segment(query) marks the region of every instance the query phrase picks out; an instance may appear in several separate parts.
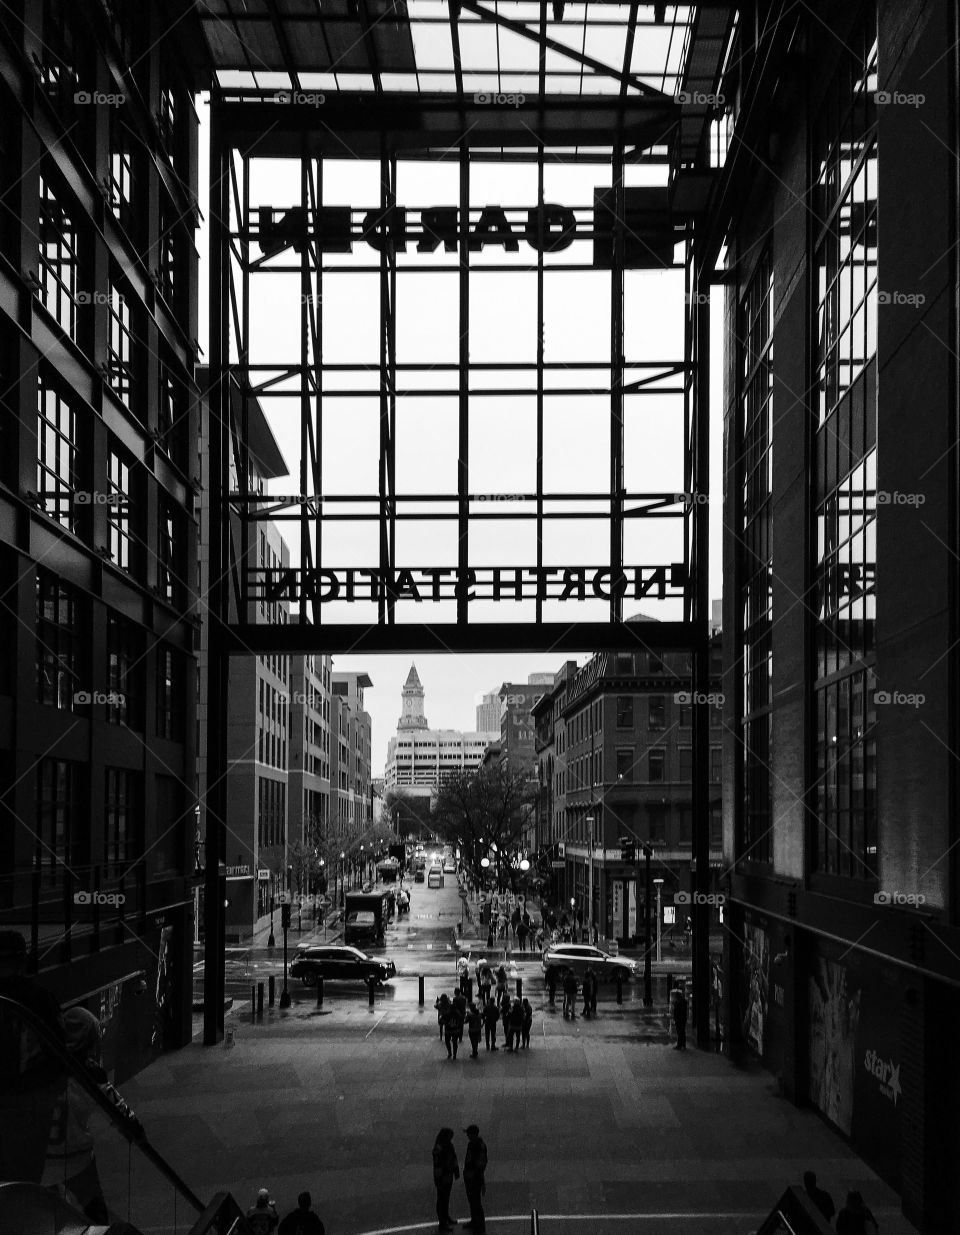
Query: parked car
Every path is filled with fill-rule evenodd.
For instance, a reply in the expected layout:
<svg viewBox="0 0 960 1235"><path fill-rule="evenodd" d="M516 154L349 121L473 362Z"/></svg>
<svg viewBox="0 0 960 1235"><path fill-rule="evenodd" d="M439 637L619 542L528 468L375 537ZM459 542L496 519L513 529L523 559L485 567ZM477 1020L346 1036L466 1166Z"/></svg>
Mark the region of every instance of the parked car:
<svg viewBox="0 0 960 1235"><path fill-rule="evenodd" d="M290 968L291 976L300 978L304 985L315 984L320 976L326 981L335 980L385 983L396 975L396 967L393 961L379 957L372 957L352 946L338 945L301 945Z"/></svg>
<svg viewBox="0 0 960 1235"><path fill-rule="evenodd" d="M423 867L419 867L415 870L414 879L415 883L420 883L425 882L425 872Z"/></svg>
<svg viewBox="0 0 960 1235"><path fill-rule="evenodd" d="M444 886L444 878L442 869L438 866L434 866L430 870L428 875L427 882L429 888L438 888Z"/></svg>
<svg viewBox="0 0 960 1235"><path fill-rule="evenodd" d="M542 953L542 967L545 978L549 978L552 970L558 981L571 969L581 980L589 966L600 980L616 980L619 974L625 981L635 977L637 967L634 961L621 957L608 955L595 946L563 943L547 946Z"/></svg>

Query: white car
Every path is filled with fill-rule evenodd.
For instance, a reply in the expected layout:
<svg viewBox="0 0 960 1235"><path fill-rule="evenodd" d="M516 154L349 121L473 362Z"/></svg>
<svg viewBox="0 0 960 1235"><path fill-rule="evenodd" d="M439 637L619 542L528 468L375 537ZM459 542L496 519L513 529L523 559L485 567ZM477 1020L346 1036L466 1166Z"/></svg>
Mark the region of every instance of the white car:
<svg viewBox="0 0 960 1235"><path fill-rule="evenodd" d="M619 976L626 980L632 979L636 974L637 967L634 961L618 956L611 956L595 946L567 943L546 946L542 955L542 966L544 975L548 980L551 972L559 982L567 972L572 970L580 980L590 967L599 980L615 980Z"/></svg>

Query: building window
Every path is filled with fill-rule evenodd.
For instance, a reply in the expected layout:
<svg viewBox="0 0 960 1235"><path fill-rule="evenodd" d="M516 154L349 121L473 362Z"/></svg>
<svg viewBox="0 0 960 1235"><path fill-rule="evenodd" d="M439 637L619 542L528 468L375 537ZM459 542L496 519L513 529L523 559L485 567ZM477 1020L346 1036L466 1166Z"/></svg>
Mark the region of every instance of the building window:
<svg viewBox="0 0 960 1235"><path fill-rule="evenodd" d="M616 724L617 728L628 728L632 729L634 725L634 700L632 696L616 696Z"/></svg>
<svg viewBox="0 0 960 1235"><path fill-rule="evenodd" d="M109 207L118 223L132 240L138 239L137 217L135 212L136 170L133 140L128 123L126 107L111 107L109 121L110 164L109 173Z"/></svg>
<svg viewBox="0 0 960 1235"><path fill-rule="evenodd" d="M41 80L45 94L58 109L72 106L73 96L79 86L77 38L74 28L75 5L72 0L46 0L43 9L43 38L40 48L42 57Z"/></svg>
<svg viewBox="0 0 960 1235"><path fill-rule="evenodd" d="M108 380L115 393L128 407L132 406L134 376L134 347L131 309L129 299L115 284L111 284L109 292L109 335L108 358Z"/></svg>
<svg viewBox="0 0 960 1235"><path fill-rule="evenodd" d="M664 781L665 775L665 751L661 748L651 748L648 753L648 778L650 783L660 783Z"/></svg>
<svg viewBox="0 0 960 1235"><path fill-rule="evenodd" d="M650 696L648 703L648 726L649 730L663 730L665 727L665 698L662 696Z"/></svg>
<svg viewBox="0 0 960 1235"><path fill-rule="evenodd" d="M37 808L35 865L41 871L44 882L51 884L60 883L60 868L71 868L74 864L73 842L74 838L73 818L75 813L78 776L76 765L67 760L45 757L37 763L36 803Z"/></svg>
<svg viewBox="0 0 960 1235"><path fill-rule="evenodd" d="M160 367L158 419L158 446L181 468L185 468L185 448L189 427L189 398L186 385L174 372L170 365L161 360Z"/></svg>
<svg viewBox="0 0 960 1235"><path fill-rule="evenodd" d="M160 220L160 232L158 245L159 257L158 267L160 279L159 290L169 307L175 307L175 298L177 289L178 217L171 204L164 197L161 203Z"/></svg>
<svg viewBox="0 0 960 1235"><path fill-rule="evenodd" d="M614 657L615 667L614 671L618 675L632 675L634 670L634 659L632 653L623 653L617 652Z"/></svg>
<svg viewBox="0 0 960 1235"><path fill-rule="evenodd" d="M182 740L183 733L184 705L183 668L179 654L170 649L160 647L157 652L157 731L159 736L176 741Z"/></svg>
<svg viewBox="0 0 960 1235"><path fill-rule="evenodd" d="M188 822L192 823L192 811L188 811L183 784L176 776L157 775L154 780L155 806L155 827L156 835L149 848L153 869L157 872L169 871L181 872L186 861L185 844Z"/></svg>
<svg viewBox="0 0 960 1235"><path fill-rule="evenodd" d="M37 569L37 623L36 634L37 702L70 711L86 705L88 701L83 697L83 684L80 679L81 635L81 604L73 589L48 572Z"/></svg>
<svg viewBox="0 0 960 1235"><path fill-rule="evenodd" d="M107 620L107 661L108 683L107 718L109 723L120 724L136 729L141 729L143 712L141 684L142 677L143 641L142 632L135 624L116 614L109 612Z"/></svg>
<svg viewBox="0 0 960 1235"><path fill-rule="evenodd" d="M678 747L679 763L679 777L680 781L688 784L692 783L693 771L693 752L691 747Z"/></svg>
<svg viewBox="0 0 960 1235"><path fill-rule="evenodd" d="M177 102L174 89L170 86L164 86L161 90L157 117L160 139L169 160L173 164L175 157L175 146L177 126Z"/></svg>
<svg viewBox="0 0 960 1235"><path fill-rule="evenodd" d="M77 433L75 412L57 392L46 386L41 378L38 382L37 487L41 510L71 531L76 531L74 497L77 486Z"/></svg>
<svg viewBox="0 0 960 1235"><path fill-rule="evenodd" d="M163 597L171 604L179 604L183 594L183 543L181 515L173 503L162 498L159 504L158 523L158 586Z"/></svg>
<svg viewBox="0 0 960 1235"><path fill-rule="evenodd" d="M667 809L665 805L658 803L646 805L648 836L651 842L664 843L666 838L666 829Z"/></svg>
<svg viewBox="0 0 960 1235"><path fill-rule="evenodd" d="M116 448L111 448L108 457L108 485L109 499L108 508L110 557L122 570L132 571L135 564L134 542L131 525L132 509L132 469L130 460Z"/></svg>
<svg viewBox="0 0 960 1235"><path fill-rule="evenodd" d="M811 859L814 871L856 879L875 879L877 868L876 779L874 729L874 657L877 451L876 416L877 135L874 96L877 86L876 10L871 4L830 87L814 136L817 168L818 217L823 221L814 246L818 281L817 355L818 427L815 440L817 540L815 571L817 584L815 714L817 719L815 800L817 805Z"/></svg>
<svg viewBox="0 0 960 1235"><path fill-rule="evenodd" d="M679 726L682 730L691 728L692 722L692 711L690 705L681 705L678 712Z"/></svg>
<svg viewBox="0 0 960 1235"><path fill-rule="evenodd" d="M632 782L634 778L635 757L633 748L616 748L616 776L618 782Z"/></svg>
<svg viewBox="0 0 960 1235"><path fill-rule="evenodd" d="M78 242L76 225L62 202L58 200L48 179L41 176L39 180L39 217L40 235L39 256L41 289L40 298L45 308L71 338L76 338L76 298L78 290Z"/></svg>
<svg viewBox="0 0 960 1235"><path fill-rule="evenodd" d="M108 871L123 874L118 868L125 867L134 857L132 838L133 815L136 808L134 801L134 774L128 771L112 768L106 768L104 847L104 862Z"/></svg>
<svg viewBox="0 0 960 1235"><path fill-rule="evenodd" d="M743 695L740 740L743 786L742 809L739 821L738 856L767 863L771 857L770 832L771 807L769 734L772 703L772 501L773 349L773 283L768 252L761 256L740 305L740 402L742 535L740 600L743 617Z"/></svg>

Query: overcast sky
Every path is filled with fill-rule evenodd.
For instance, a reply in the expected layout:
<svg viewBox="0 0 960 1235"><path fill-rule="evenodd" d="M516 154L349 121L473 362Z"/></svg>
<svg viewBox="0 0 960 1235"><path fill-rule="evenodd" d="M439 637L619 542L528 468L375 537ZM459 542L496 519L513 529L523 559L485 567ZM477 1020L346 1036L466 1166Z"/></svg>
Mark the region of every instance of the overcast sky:
<svg viewBox="0 0 960 1235"><path fill-rule="evenodd" d="M370 367L341 383L365 397L324 398L323 494L377 495L379 459L379 277L375 272L325 275L323 302L324 360ZM470 398L470 493L498 495L497 512L509 516L525 506L499 496L536 490L536 394ZM516 264L516 273L471 275L470 361L530 361L536 359L535 251L522 240L517 255L486 247L476 260ZM544 492L602 494L609 489L609 396L587 394L545 399ZM416 384L430 385L432 365L458 359L457 254L448 254L449 274L419 274L414 244L398 264L397 359L423 365ZM609 274L585 268L545 278L544 348L546 360L595 362L595 384L609 383ZM505 680L524 681L530 672L558 670L564 655L421 656L416 663L426 690L426 714L431 727L474 729L476 703ZM409 397L397 400L397 493L457 493L457 397ZM625 480L628 492L682 491L682 396L667 394L625 399ZM683 358L683 272L627 271L625 286L625 348L627 360ZM299 363L300 275L263 273L251 278L251 359L265 363ZM400 711L400 693L412 656L339 657L337 668L366 670L375 684L365 696L373 721L373 774L380 775ZM575 518L586 506L555 505L570 517L544 527L544 560L546 565L601 566L608 555L607 525ZM510 566L536 563L535 524L509 519L470 523L471 564ZM536 165L474 164L471 168L471 204L528 207L537 203ZM720 596L721 304L716 296L711 307L714 340L712 374L711 596ZM408 208L457 204L459 168L452 162L400 164L397 203ZM324 163L323 204L373 208L379 203L379 166L374 162L344 159ZM398 524L398 566L443 567L456 564L456 523ZM628 520L624 548L625 565L651 565L682 560L681 520ZM544 199L575 208L591 206L594 188L610 185L609 166L547 164ZM299 401L265 397L260 401L291 473L270 491L296 494L301 486ZM377 566L379 547L376 523L333 526L324 534L324 567ZM251 167L251 204L286 208L299 202L299 167L291 161L258 160ZM533 602L471 605L471 620L528 621ZM398 620L451 621L452 602L443 606L398 605ZM325 606L325 621L375 621L374 605ZM206 228L198 238L201 256L201 345L207 350ZM375 250L360 241L352 254L329 255L333 262L356 266L377 261ZM579 241L550 260L591 262L592 241ZM663 620L680 618L679 600L643 604L644 612ZM576 607L578 618L605 620L607 604L599 599ZM299 556L298 528L282 524L293 564ZM545 605L545 619L572 619L571 604ZM662 169L634 168L629 181L645 184ZM202 139L207 135L208 109L201 103ZM517 384L515 371L499 384Z"/></svg>

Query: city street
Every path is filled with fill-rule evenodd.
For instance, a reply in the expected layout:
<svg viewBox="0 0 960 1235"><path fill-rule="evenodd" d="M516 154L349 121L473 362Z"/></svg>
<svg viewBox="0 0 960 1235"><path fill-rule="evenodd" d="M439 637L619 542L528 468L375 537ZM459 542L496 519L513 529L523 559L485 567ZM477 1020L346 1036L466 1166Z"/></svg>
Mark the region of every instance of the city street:
<svg viewBox="0 0 960 1235"><path fill-rule="evenodd" d="M398 978L376 992L373 1009L362 984L327 984L323 1009L317 1009L314 990L291 984L292 1008L270 1010L256 1023L241 990L225 1024L233 1047L192 1048L161 1059L124 1087L151 1138L204 1196L224 1188L248 1205L260 1186L269 1186L282 1213L293 1207L299 1189L309 1188L330 1235L434 1230L430 1148L440 1125L454 1127L462 1162L465 1124L478 1122L491 1154L486 1202L490 1229L506 1235L528 1231L530 1210L537 1207L544 1231L695 1235L747 1235L784 1190L811 1167L835 1198L859 1187L888 1235L904 1235L914 1229L900 1216L898 1199L818 1116L783 1101L769 1075L754 1065L738 1071L714 1052L674 1052L665 1028L665 996L648 1013L641 1007L642 983L632 984L618 1009L613 990L602 989L598 1019L567 1021L549 1003L535 955L510 965L511 981L519 975L535 1009L531 1048L518 1055L482 1051L474 1062L465 1039L458 1061L449 1063L438 1037L433 999L456 980L454 938L461 903L452 877L441 891L413 884L411 914L391 926L383 952L398 964ZM461 1185L454 1190L454 1216L467 1218ZM417 1006L418 971L425 975L425 1006ZM279 966L258 956L249 962L264 973Z"/></svg>

